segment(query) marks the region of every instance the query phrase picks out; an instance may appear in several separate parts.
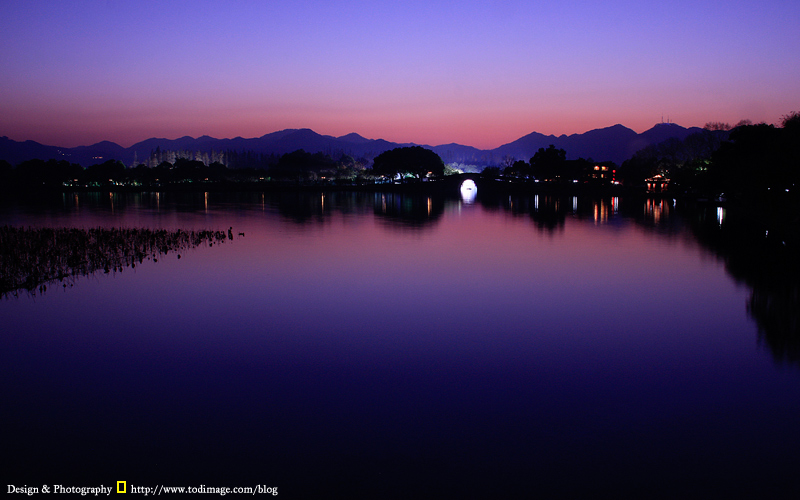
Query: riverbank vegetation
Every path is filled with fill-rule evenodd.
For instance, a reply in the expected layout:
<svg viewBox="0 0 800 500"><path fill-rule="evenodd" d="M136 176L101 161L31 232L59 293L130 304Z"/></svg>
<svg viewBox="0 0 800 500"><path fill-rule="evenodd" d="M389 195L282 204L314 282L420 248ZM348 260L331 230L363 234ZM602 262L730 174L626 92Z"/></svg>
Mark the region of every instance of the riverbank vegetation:
<svg viewBox="0 0 800 500"><path fill-rule="evenodd" d="M72 287L75 277L88 275L98 272L111 273L122 272L124 268L133 268L147 260L157 262L160 257L169 253L187 250L204 244L213 245L233 238L232 231L174 231L131 228L33 228L2 226L0 230L0 297L17 294L21 291L29 294L44 293L48 286Z"/></svg>
<svg viewBox="0 0 800 500"><path fill-rule="evenodd" d="M784 117L780 126L741 122L734 127L719 123L709 123L703 131L680 140L672 139L641 149L620 165L598 159L567 160L567 151L553 147L540 148L530 159L504 158L501 165L483 168L482 177L529 190L583 187L598 188L616 187L628 191L655 192L713 200L758 200L758 204L796 202L796 188L800 171L800 114L793 112ZM7 191L128 189L135 190L282 189L296 187L362 187L435 181L464 171L463 165L445 165L436 153L418 146L392 149L371 158L354 158L344 154L336 159L325 153L311 153L301 150L270 158L262 167L230 168L219 162L208 163L181 157L151 167L143 164L128 168L119 161L111 160L86 168L61 160L29 160L14 166L0 159L0 186Z"/></svg>

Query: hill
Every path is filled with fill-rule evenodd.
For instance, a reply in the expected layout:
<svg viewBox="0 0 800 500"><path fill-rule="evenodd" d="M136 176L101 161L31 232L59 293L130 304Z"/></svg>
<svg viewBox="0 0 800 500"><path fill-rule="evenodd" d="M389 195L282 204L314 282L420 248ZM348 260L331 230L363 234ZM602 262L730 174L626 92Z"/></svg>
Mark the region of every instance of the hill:
<svg viewBox="0 0 800 500"><path fill-rule="evenodd" d="M32 158L65 160L87 166L111 159L119 160L128 165L145 161L158 147L162 151L183 151L205 153L232 151L280 155L301 149L311 153L321 152L336 157L343 154L370 159L385 151L398 147L415 145L389 142L382 139L367 139L355 132L339 137L319 134L310 129L285 129L254 138L217 139L209 136L194 138L187 136L176 139L152 138L139 142L128 148L106 141L89 146L70 148L43 145L33 141L19 142L0 136L0 157L13 165ZM456 143L434 146L422 146L437 152L446 163L461 163L479 165L497 165L507 156L527 161L541 148L546 148L551 144L566 151L568 159L590 158L596 161L613 161L620 164L640 149L672 137L681 139L702 129L686 128L670 123L661 123L640 134L619 124L578 134L555 136L533 132L512 142L488 151Z"/></svg>

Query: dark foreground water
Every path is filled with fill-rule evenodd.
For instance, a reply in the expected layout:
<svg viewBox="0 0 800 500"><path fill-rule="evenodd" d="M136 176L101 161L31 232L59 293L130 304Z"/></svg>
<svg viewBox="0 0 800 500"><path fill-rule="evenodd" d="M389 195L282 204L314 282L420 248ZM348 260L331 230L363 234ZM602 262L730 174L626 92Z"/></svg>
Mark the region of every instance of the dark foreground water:
<svg viewBox="0 0 800 500"><path fill-rule="evenodd" d="M0 382L4 484L110 484L123 479L130 485L278 486L281 498L551 497L720 498L793 498L800 493L800 376L795 287L784 293L758 283L758 273L721 251L717 243L732 220L728 211L709 206L685 216L674 200L529 196L464 199L365 193L238 194L81 194L57 195L46 204L3 204L0 223L17 227L132 228L232 231L223 241L146 257L135 264L5 294L0 303Z"/></svg>

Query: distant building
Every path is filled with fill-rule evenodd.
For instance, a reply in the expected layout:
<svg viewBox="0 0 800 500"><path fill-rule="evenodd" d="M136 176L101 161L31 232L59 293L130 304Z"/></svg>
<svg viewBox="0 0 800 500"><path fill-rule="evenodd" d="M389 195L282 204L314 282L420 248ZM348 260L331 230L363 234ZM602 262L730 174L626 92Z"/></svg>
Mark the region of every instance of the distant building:
<svg viewBox="0 0 800 500"><path fill-rule="evenodd" d="M655 176L645 179L645 181L647 188L647 192L662 192L666 191L670 183L670 179L660 174L655 175Z"/></svg>
<svg viewBox="0 0 800 500"><path fill-rule="evenodd" d="M612 165L596 164L589 172L589 176L592 181L597 184L618 184L616 177L616 169L612 163Z"/></svg>

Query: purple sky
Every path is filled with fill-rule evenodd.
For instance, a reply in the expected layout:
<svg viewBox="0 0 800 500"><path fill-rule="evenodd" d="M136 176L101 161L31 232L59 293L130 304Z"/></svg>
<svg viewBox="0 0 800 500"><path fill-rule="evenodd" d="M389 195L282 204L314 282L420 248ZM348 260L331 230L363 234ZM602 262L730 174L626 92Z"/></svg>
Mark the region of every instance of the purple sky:
<svg viewBox="0 0 800 500"><path fill-rule="evenodd" d="M620 123L641 132L665 118L684 126L702 126L709 121L777 123L788 112L800 109L800 3L796 0L726 1L705 0L573 2L497 1L255 1L141 1L109 0L31 1L0 0L0 135L68 147L110 140L126 146L150 137L210 136L219 137L256 137L281 129L307 127L335 137L354 131L366 137L434 145L455 142L491 149L534 131L549 134L572 134Z"/></svg>

